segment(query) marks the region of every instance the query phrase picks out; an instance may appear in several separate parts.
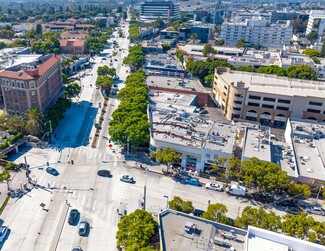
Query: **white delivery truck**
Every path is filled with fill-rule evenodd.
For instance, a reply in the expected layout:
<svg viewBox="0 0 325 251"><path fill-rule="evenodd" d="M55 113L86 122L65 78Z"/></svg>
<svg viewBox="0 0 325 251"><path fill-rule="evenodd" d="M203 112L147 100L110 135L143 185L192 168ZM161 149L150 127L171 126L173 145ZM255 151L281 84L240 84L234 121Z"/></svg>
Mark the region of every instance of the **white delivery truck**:
<svg viewBox="0 0 325 251"><path fill-rule="evenodd" d="M238 196L245 196L246 192L246 187L237 185L232 185L226 188L226 192L231 195Z"/></svg>

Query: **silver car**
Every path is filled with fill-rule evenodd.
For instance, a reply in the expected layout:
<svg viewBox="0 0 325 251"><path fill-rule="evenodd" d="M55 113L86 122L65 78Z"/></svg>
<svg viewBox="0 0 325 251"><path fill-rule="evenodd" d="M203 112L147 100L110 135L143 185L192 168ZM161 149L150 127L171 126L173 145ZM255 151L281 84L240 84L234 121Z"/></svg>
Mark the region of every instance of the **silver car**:
<svg viewBox="0 0 325 251"><path fill-rule="evenodd" d="M208 189L216 191L223 191L223 187L222 186L218 184L209 183L205 185L205 188Z"/></svg>

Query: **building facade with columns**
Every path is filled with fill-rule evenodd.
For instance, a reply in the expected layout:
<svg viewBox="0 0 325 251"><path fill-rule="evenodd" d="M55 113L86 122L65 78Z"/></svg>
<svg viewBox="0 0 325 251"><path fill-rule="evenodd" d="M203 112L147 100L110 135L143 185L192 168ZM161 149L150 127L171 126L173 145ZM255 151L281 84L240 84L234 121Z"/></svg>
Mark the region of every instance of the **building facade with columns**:
<svg viewBox="0 0 325 251"><path fill-rule="evenodd" d="M9 115L22 115L28 112L31 107L36 107L41 111L43 111L59 97L63 93L63 88L61 66L60 58L54 55L47 55L37 59L36 61L26 64L16 65L0 71L0 81L4 103L6 110Z"/></svg>
<svg viewBox="0 0 325 251"><path fill-rule="evenodd" d="M215 69L215 75L213 89L213 97L223 111L226 117L231 120L242 119L259 122L264 125L281 128L284 128L288 118L307 119L320 122L325 121L325 82L291 79L284 77L280 77L273 75L234 71L223 67L219 67Z"/></svg>

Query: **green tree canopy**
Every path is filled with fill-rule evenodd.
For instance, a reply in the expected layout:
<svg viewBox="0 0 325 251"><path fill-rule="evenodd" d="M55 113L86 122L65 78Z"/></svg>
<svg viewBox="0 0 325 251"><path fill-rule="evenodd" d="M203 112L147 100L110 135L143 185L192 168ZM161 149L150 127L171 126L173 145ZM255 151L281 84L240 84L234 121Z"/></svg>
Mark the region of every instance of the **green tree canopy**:
<svg viewBox="0 0 325 251"><path fill-rule="evenodd" d="M190 36L190 39L192 42L194 44L198 38L198 35L196 33L192 33Z"/></svg>
<svg viewBox="0 0 325 251"><path fill-rule="evenodd" d="M320 57L321 55L320 51L312 49L305 49L302 53L310 57L311 58L316 57Z"/></svg>
<svg viewBox="0 0 325 251"><path fill-rule="evenodd" d="M272 162L268 162L262 161L254 157L248 160L244 160L242 163L242 167L239 173L239 176L246 186L250 186L250 184L255 183L260 189L265 190L273 190L286 189L289 185L291 181L289 177L286 172L282 170L279 166Z"/></svg>
<svg viewBox="0 0 325 251"><path fill-rule="evenodd" d="M184 57L186 54L186 52L182 50L177 50L176 53L176 57L180 60L178 61L183 62L184 58Z"/></svg>
<svg viewBox="0 0 325 251"><path fill-rule="evenodd" d="M34 107L33 107L29 109L28 117L28 121L26 125L26 131L32 135L35 136L40 136L43 132L44 134L44 126L42 121L41 118L42 115L38 108Z"/></svg>
<svg viewBox="0 0 325 251"><path fill-rule="evenodd" d="M182 198L178 196L174 196L173 200L169 201L168 206L169 204L169 208L174 210L186 213L192 213L194 210L194 208L191 201L186 201L182 199Z"/></svg>
<svg viewBox="0 0 325 251"><path fill-rule="evenodd" d="M242 47L245 47L245 40L243 39L241 39L236 42L236 47L240 47L238 48Z"/></svg>
<svg viewBox="0 0 325 251"><path fill-rule="evenodd" d="M301 196L310 197L311 195L311 190L310 186L309 186L305 184L291 184L288 188L288 192L291 196L295 196L299 195Z"/></svg>
<svg viewBox="0 0 325 251"><path fill-rule="evenodd" d="M105 75L103 76L99 75L96 80L96 85L101 87L102 90L108 90L112 87L113 83L113 79L109 76Z"/></svg>
<svg viewBox="0 0 325 251"><path fill-rule="evenodd" d="M158 28L163 28L165 24L163 20L164 19L158 18L153 22L153 27Z"/></svg>
<svg viewBox="0 0 325 251"><path fill-rule="evenodd" d="M65 90L65 95L69 98L73 97L77 95L79 95L79 94L81 90L80 84L79 86L78 83L72 83L68 85Z"/></svg>
<svg viewBox="0 0 325 251"><path fill-rule="evenodd" d="M110 68L106 65L102 66L99 66L97 70L97 74L101 76L108 75L112 77L116 76L116 69L114 68Z"/></svg>
<svg viewBox="0 0 325 251"><path fill-rule="evenodd" d="M156 153L156 158L159 162L164 163L166 163L168 165L179 162L180 156L180 154L176 152L169 147L166 147L166 148L162 150L158 150Z"/></svg>
<svg viewBox="0 0 325 251"><path fill-rule="evenodd" d="M213 55L217 54L217 50L213 48L211 44L206 44L204 47L202 52L204 57L208 56L210 54L215 54Z"/></svg>
<svg viewBox="0 0 325 251"><path fill-rule="evenodd" d="M215 221L225 224L229 224L229 221L226 215L226 214L228 211L227 207L224 205L220 203L215 203L217 204L210 204L207 209L202 215L202 218L204 218L208 220Z"/></svg>
<svg viewBox="0 0 325 251"><path fill-rule="evenodd" d="M157 235L158 229L158 223L154 219L151 214L143 210L138 209L129 215L122 217L121 221L118 224L118 229L116 237L117 241L117 247L124 247L126 251L147 250L151 250L151 246L153 239L153 237Z"/></svg>
<svg viewBox="0 0 325 251"><path fill-rule="evenodd" d="M128 56L126 56L123 60L123 64L129 65L132 69L137 70L141 68L142 66L143 61L143 57L142 46L140 45L136 45L132 47L130 47Z"/></svg>
<svg viewBox="0 0 325 251"><path fill-rule="evenodd" d="M276 231L281 228L281 217L277 215L273 212L266 212L262 207L258 208L254 208L250 206L247 206L243 211L240 217L236 218L235 221L235 226L247 229L249 225L272 231Z"/></svg>
<svg viewBox="0 0 325 251"><path fill-rule="evenodd" d="M310 66L305 65L302 65L298 66L289 66L287 70L287 76L290 78L302 79L311 80L315 80L317 79L317 75L316 71L311 68Z"/></svg>

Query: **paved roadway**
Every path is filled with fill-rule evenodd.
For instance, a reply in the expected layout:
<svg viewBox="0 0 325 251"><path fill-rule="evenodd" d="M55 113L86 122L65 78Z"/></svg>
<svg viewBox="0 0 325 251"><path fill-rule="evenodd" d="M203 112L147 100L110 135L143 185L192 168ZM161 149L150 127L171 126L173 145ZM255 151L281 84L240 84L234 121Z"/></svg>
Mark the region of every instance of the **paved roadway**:
<svg viewBox="0 0 325 251"><path fill-rule="evenodd" d="M230 197L226 194L176 183L168 177L133 168L123 162L123 158L117 145L113 147L116 153L108 148L107 122L118 103L117 99L110 99L103 129L96 149L92 149L88 141L88 136L94 134L93 118L98 117L98 103L103 101L94 85L97 67L104 64L99 58L95 58L96 65L91 72L93 76L85 76L81 81L83 89L79 99L67 113L56 132L55 143L52 148L40 149L32 149L17 155L16 163L22 162L25 155L32 169L31 177L39 186L18 200L11 199L1 217L11 230L8 239L0 246L1 250L27 250L71 250L73 246L79 245L85 250L93 251L110 250L116 250L116 242L115 237L119 218L116 210L122 206L129 213L140 207L140 203L143 198L143 188L147 183L147 210L156 213L165 208L167 203L165 195L171 198L176 195L192 201L195 207L201 209L206 209L209 200L213 203L219 202L225 204L229 210L228 215L233 218L246 206L234 197ZM78 232L78 226L70 226L67 222L68 211L72 208L77 208L81 213L80 219L90 221L91 229L88 237L79 237ZM125 80L127 67L123 66L121 62L127 53L119 52L116 57L119 61L112 61L121 79ZM45 167L47 161L61 173L55 178L39 168ZM124 174L132 175L137 180L135 184L122 183L119 179ZM97 176L98 169L108 169L113 173L113 178L104 178ZM120 48L127 48L129 44L126 33L125 38L118 38ZM67 163L74 159L74 166ZM45 203L44 210L39 204ZM119 84L119 89L123 87L123 84Z"/></svg>

